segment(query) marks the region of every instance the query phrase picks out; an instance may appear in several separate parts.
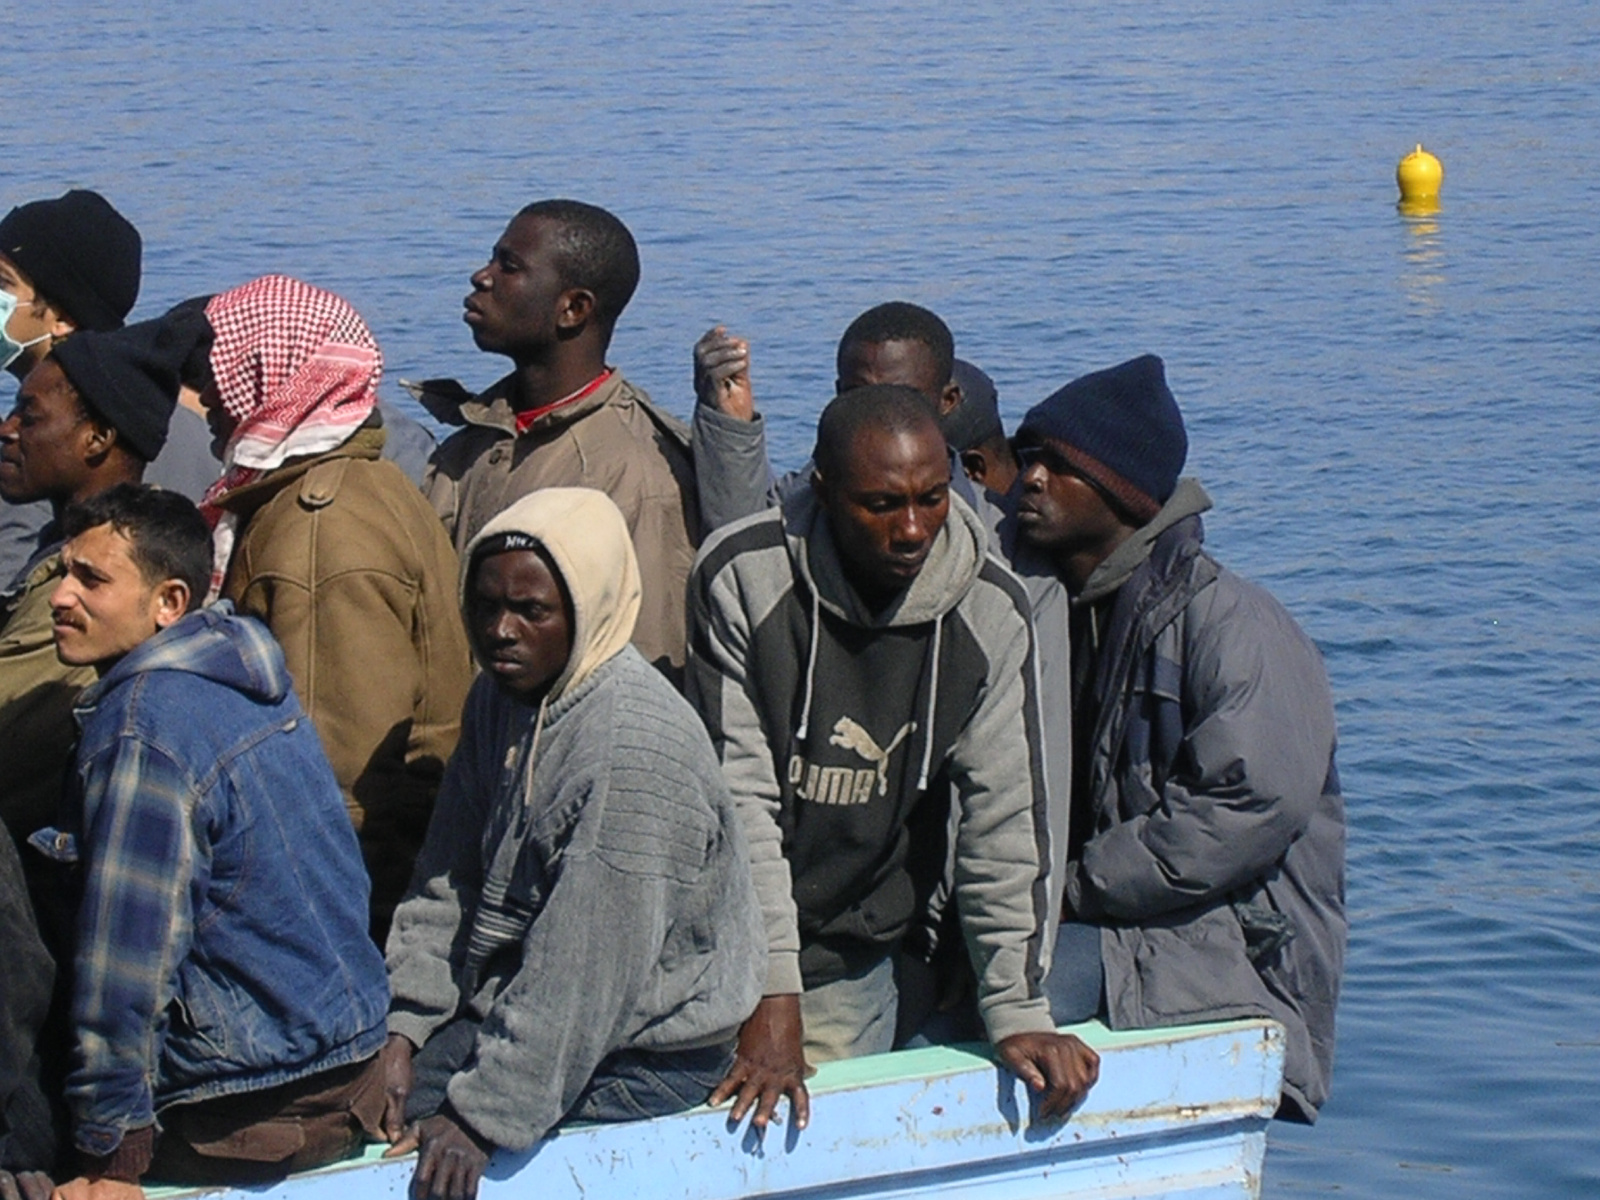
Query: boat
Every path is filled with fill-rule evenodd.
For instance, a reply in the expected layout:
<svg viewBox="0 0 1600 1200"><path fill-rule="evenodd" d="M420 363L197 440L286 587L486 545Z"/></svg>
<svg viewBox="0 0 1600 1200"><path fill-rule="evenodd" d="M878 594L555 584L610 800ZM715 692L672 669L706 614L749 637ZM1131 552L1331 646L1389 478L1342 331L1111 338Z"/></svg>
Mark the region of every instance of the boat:
<svg viewBox="0 0 1600 1200"><path fill-rule="evenodd" d="M480 1187L480 1200L598 1200L610 1197L703 1200L941 1196L1001 1200L1047 1197L1089 1198L1152 1197L1217 1200L1259 1196L1268 1125L1277 1107L1284 1059L1284 1032L1274 1021L1252 1019L1154 1030L1112 1031L1097 1022L1068 1027L1101 1054L1100 1081L1067 1120L1034 1121L1030 1091L980 1045L915 1049L823 1065L811 1080L811 1122L804 1131L773 1124L762 1139L748 1125L730 1127L727 1110L700 1109L632 1124L566 1126L526 1153L497 1152ZM254 1200L405 1200L415 1157L385 1159L375 1145L363 1156L249 1191ZM198 1195L190 1190L149 1188L151 1200Z"/></svg>

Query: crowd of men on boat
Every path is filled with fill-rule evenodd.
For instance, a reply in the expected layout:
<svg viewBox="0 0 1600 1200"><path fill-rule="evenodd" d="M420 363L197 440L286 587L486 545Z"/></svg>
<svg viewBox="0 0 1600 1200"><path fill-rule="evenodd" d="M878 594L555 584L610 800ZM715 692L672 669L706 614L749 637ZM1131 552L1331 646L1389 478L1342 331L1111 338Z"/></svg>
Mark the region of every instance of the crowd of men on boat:
<svg viewBox="0 0 1600 1200"><path fill-rule="evenodd" d="M513 365L485 391L434 380L415 394L450 430L442 441L377 396L383 356L366 322L338 295L284 275L257 278L126 324L140 290L141 236L99 193L79 190L14 206L0 224L0 357L19 384L0 442L0 931L9 964L0 1003L0 1200L132 1200L144 1181L245 1184L328 1163L376 1142L418 1157L412 1196L472 1197L494 1148L527 1149L564 1122L632 1120L728 1103L730 1122L808 1124L815 1065L909 1046L986 1040L1034 1094L1033 1120L1065 1120L1098 1080L1098 1055L1066 1026L1154 1027L1245 1016L1276 1018L1288 1037L1280 1116L1309 1122L1327 1097L1344 945L1344 824L1331 693L1317 649L1270 594L1223 568L1202 545L1206 491L1183 473L1188 437L1161 360L1149 354L1067 381L1006 434L990 377L958 358L945 321L902 300L872 307L844 330L810 461L775 475L751 378L752 343L718 325L693 347L694 419L685 426L608 363L608 346L640 277L636 243L614 214L574 200L539 201L517 212L472 280L463 315L478 348Z"/></svg>

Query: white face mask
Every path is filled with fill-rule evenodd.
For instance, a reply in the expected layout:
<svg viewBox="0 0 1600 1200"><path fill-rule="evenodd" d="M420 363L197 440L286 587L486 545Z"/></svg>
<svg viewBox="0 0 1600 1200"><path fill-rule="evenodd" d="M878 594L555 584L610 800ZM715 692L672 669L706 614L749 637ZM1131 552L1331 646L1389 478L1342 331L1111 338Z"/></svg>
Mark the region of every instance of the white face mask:
<svg viewBox="0 0 1600 1200"><path fill-rule="evenodd" d="M17 307L17 298L9 292L0 289L0 370L9 367L25 349L48 339L51 334L45 333L26 342L16 342L9 333L9 322Z"/></svg>

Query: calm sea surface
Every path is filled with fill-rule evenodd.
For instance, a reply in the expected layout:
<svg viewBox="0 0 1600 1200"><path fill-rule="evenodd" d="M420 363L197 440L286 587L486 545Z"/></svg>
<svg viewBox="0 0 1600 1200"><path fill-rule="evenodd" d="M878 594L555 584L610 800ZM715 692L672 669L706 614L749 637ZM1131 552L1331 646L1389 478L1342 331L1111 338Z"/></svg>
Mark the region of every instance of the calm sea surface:
<svg viewBox="0 0 1600 1200"><path fill-rule="evenodd" d="M82 4L14 8L6 117L4 205L82 185L103 189L144 232L147 269L139 314L270 271L287 271L346 294L375 326L393 379L453 374L481 386L503 368L475 351L458 315L468 279L517 206L544 195L577 195L618 211L642 243L644 281L615 341L613 359L671 409L688 415L690 345L717 320L748 335L780 465L803 458L843 326L867 305L898 296L933 306L954 328L959 352L995 376L1009 420L1069 378L1149 350L1162 355L1191 429L1191 466L1217 498L1209 542L1223 560L1273 587L1324 648L1338 696L1350 821L1349 893L1353 930L1333 1098L1317 1128L1274 1130L1265 1186L1269 1196L1584 1197L1600 1194L1600 537L1594 526L1600 458L1600 5L1585 2L1079 3L804 5L403 6L366 3ZM1446 163L1443 210L1426 220L1396 213L1393 164L1420 139Z"/></svg>

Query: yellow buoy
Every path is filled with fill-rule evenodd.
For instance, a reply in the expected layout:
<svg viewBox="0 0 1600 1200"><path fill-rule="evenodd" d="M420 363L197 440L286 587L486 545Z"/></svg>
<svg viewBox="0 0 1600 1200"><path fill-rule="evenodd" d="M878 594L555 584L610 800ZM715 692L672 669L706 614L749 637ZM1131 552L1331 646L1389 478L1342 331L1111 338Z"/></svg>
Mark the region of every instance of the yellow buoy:
<svg viewBox="0 0 1600 1200"><path fill-rule="evenodd" d="M1413 151L1400 159L1396 172L1401 204L1418 206L1435 205L1443 177L1443 168L1439 158L1424 150L1420 142Z"/></svg>

